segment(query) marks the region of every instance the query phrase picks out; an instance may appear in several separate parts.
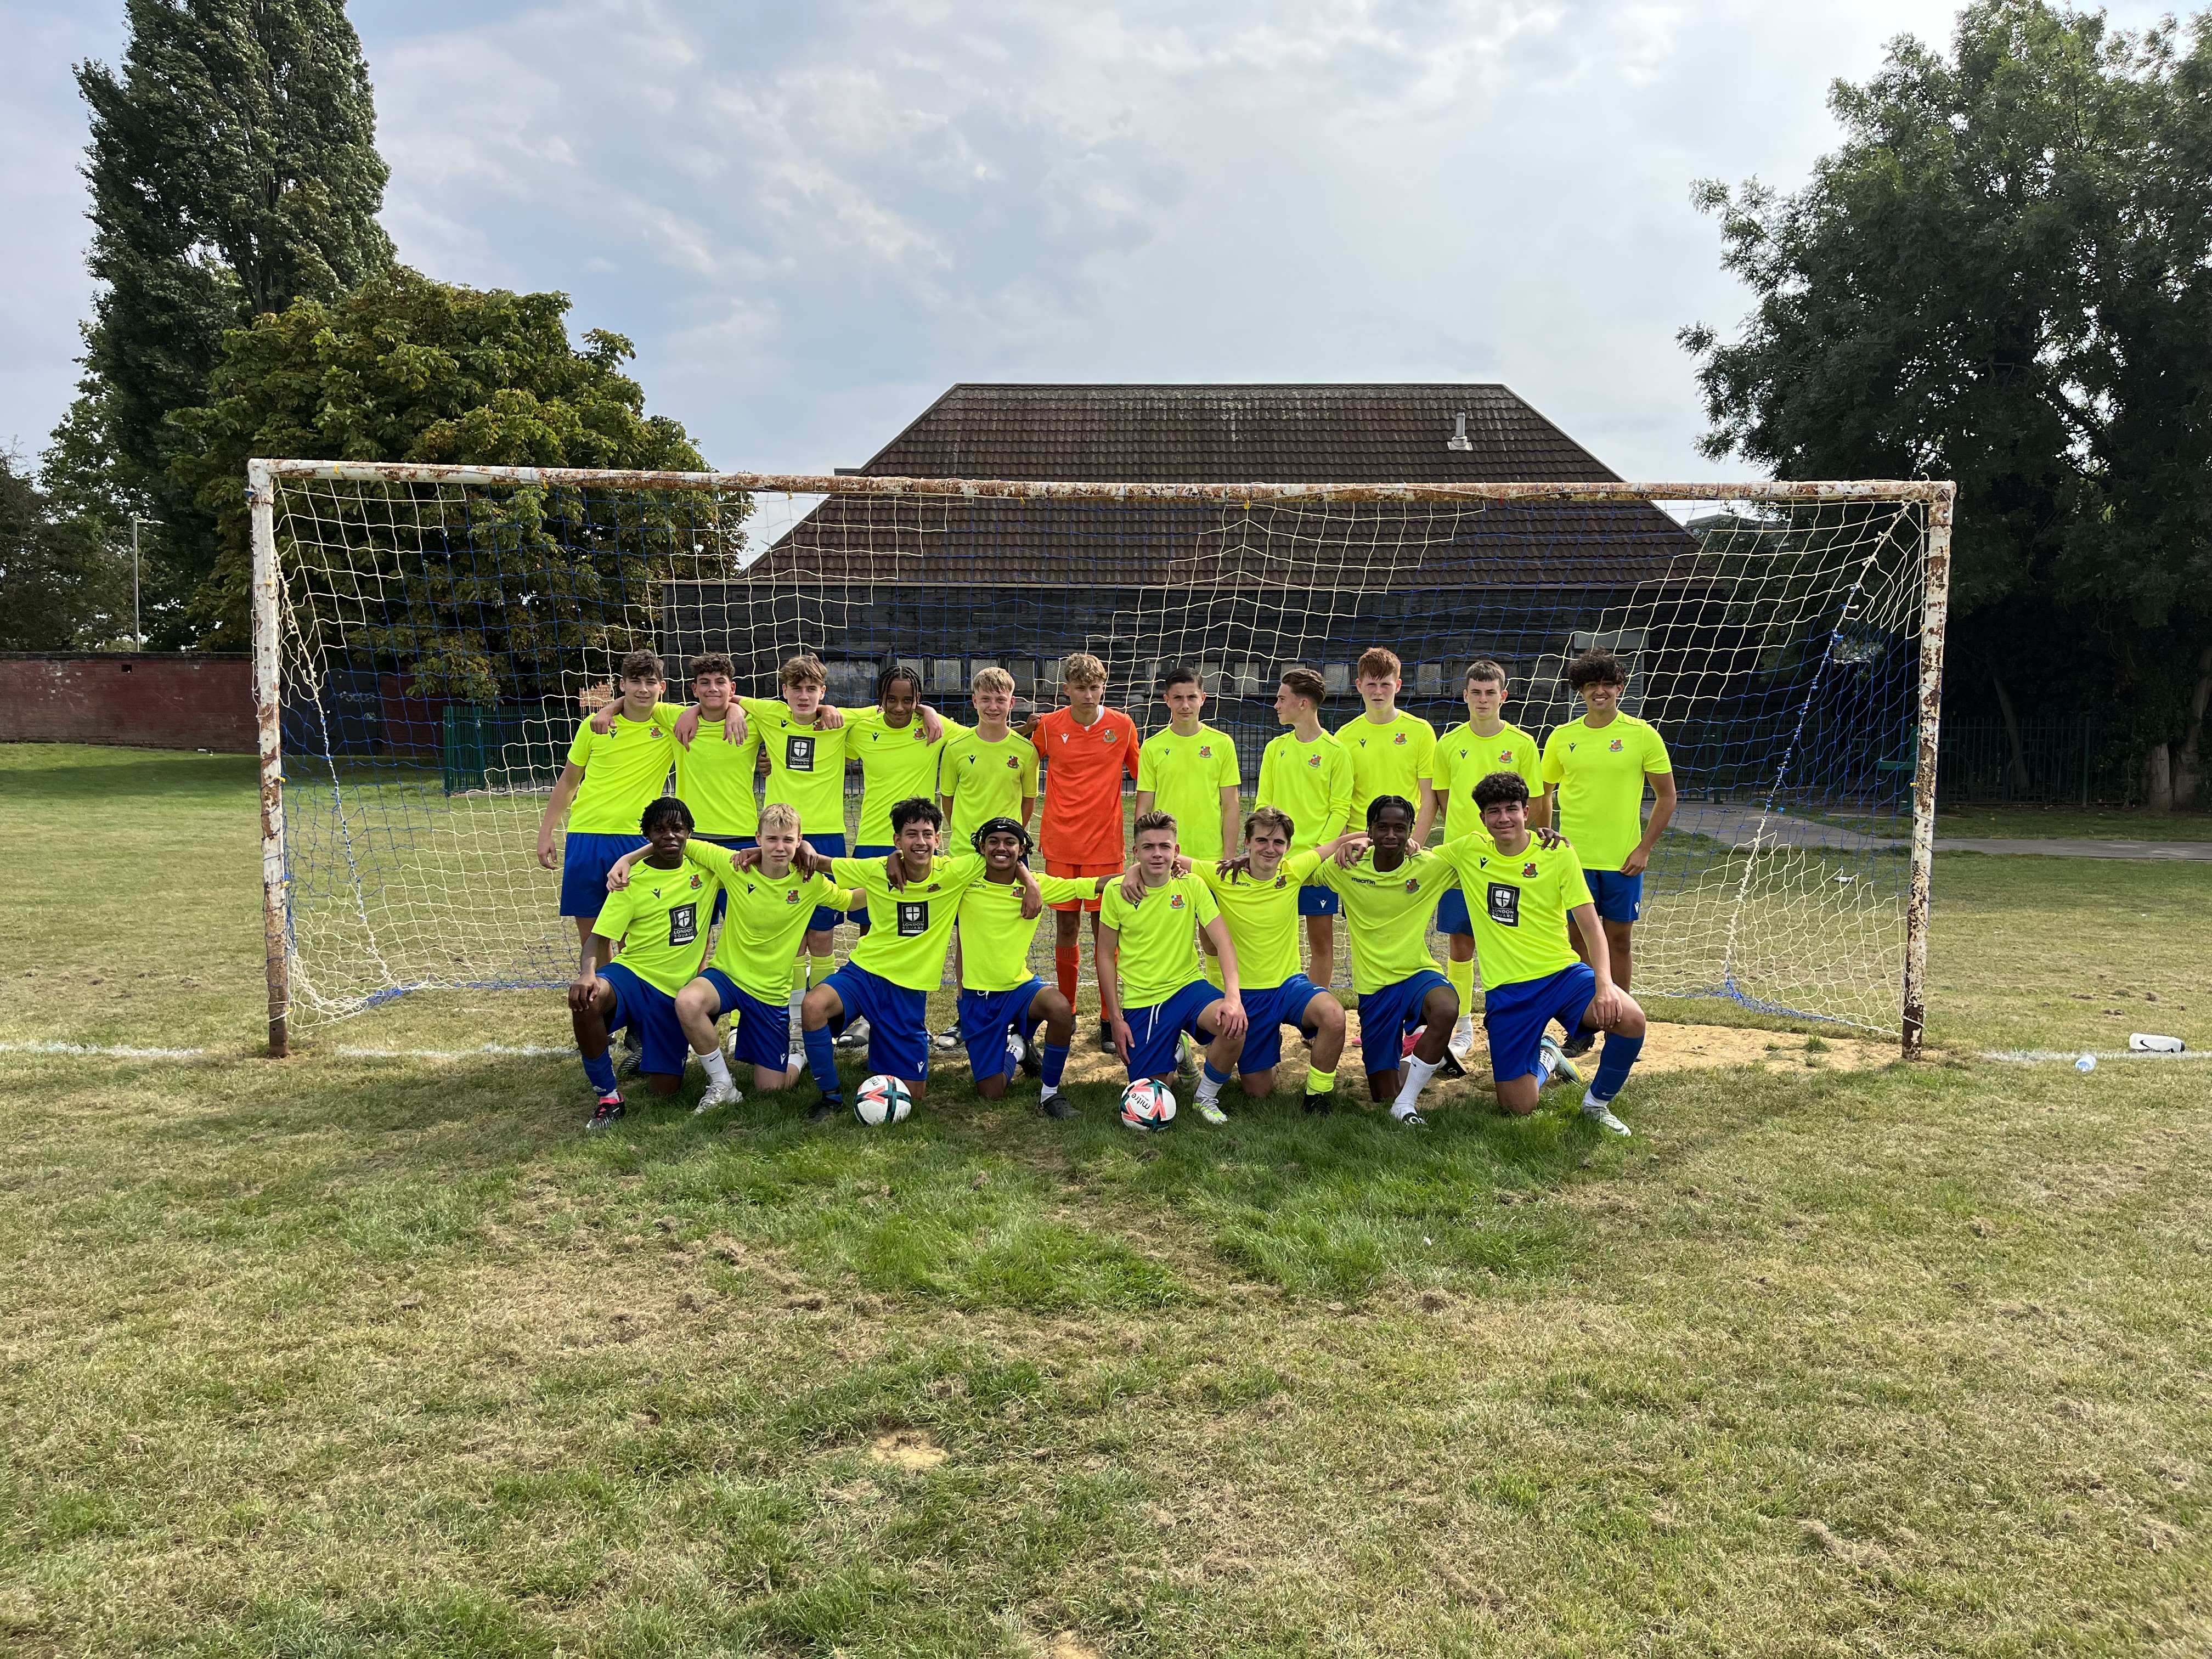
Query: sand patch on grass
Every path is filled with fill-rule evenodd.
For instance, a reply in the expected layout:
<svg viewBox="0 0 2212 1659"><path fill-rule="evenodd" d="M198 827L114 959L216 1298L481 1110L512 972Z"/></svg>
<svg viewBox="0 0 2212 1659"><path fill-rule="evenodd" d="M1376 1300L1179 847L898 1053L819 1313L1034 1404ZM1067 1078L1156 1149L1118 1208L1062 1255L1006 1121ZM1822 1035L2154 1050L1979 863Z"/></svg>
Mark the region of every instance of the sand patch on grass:
<svg viewBox="0 0 2212 1659"><path fill-rule="evenodd" d="M870 1446L869 1455L873 1462L910 1472L923 1471L937 1468L947 1461L948 1454L935 1443L927 1433L915 1430L900 1430L877 1438Z"/></svg>

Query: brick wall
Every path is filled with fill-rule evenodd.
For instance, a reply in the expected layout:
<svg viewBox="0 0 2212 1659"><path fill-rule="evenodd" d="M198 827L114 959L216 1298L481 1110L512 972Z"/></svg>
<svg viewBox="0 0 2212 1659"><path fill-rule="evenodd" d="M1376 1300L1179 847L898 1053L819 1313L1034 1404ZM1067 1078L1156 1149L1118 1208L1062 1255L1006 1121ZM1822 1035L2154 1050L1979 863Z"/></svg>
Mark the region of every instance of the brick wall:
<svg viewBox="0 0 2212 1659"><path fill-rule="evenodd" d="M70 742L251 753L256 749L250 660L246 655L57 654L0 656L0 742Z"/></svg>

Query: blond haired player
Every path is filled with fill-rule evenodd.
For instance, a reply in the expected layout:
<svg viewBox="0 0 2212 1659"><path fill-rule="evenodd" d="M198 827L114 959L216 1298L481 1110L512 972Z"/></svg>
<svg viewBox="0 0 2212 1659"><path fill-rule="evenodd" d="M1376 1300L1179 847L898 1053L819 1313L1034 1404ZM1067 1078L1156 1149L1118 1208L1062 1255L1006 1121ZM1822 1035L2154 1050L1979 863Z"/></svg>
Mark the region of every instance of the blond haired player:
<svg viewBox="0 0 2212 1659"><path fill-rule="evenodd" d="M1311 669L1296 665L1283 672L1275 701L1278 720L1290 729L1271 740L1263 752L1255 804L1285 812L1297 826L1291 850L1305 852L1334 840L1349 827L1353 781L1350 751L1322 726L1318 710L1326 694L1325 681ZM1341 908L1338 893L1325 884L1310 882L1299 890L1299 915L1304 918L1311 978L1322 987L1331 983L1334 965L1334 918Z"/></svg>
<svg viewBox="0 0 2212 1659"><path fill-rule="evenodd" d="M1036 749L1043 770L1044 787L1040 841L1048 874L1076 880L1121 874L1124 867L1122 780L1136 778L1139 767L1137 726L1127 714L1104 707L1107 670L1097 656L1077 652L1061 663L1063 707L1038 714L1020 731ZM1102 939L1098 899L1056 904L1055 974L1058 988L1073 1004L1079 977L1079 915L1091 911L1095 962ZM1105 1018L1102 997L1101 1048L1114 1046L1109 1021Z"/></svg>
<svg viewBox="0 0 2212 1659"><path fill-rule="evenodd" d="M702 1114L742 1099L730 1071L731 1061L752 1063L757 1089L777 1091L795 1083L804 1067L803 1057L788 1056L786 994L792 956L817 904L844 908L853 896L821 873L803 874L792 866L802 838L799 814L787 804L773 803L760 811L757 828L758 864L741 869L730 850L694 836L684 843L684 859L714 875L729 902L711 962L675 994L675 1015L709 1079L694 1111ZM610 890L619 892L629 884L632 864L644 854L633 854L618 861L607 878ZM731 1040L726 1058L715 1033L715 1020L726 1013L731 1019Z"/></svg>
<svg viewBox="0 0 2212 1659"><path fill-rule="evenodd" d="M1540 744L1532 735L1503 720L1500 711L1509 686L1505 672L1498 663L1485 659L1470 664L1463 678L1463 696L1469 718L1437 738L1425 782L1431 791L1415 824L1414 844L1427 846L1433 823L1443 823L1446 836L1472 832L1474 786L1484 776L1504 770L1522 777L1532 794L1528 825L1534 830L1546 828ZM1446 974L1460 1000L1461 1012L1450 1040L1450 1052L1462 1060L1474 1048L1475 939L1465 890L1455 887L1445 892L1437 911L1437 927L1449 936Z"/></svg>

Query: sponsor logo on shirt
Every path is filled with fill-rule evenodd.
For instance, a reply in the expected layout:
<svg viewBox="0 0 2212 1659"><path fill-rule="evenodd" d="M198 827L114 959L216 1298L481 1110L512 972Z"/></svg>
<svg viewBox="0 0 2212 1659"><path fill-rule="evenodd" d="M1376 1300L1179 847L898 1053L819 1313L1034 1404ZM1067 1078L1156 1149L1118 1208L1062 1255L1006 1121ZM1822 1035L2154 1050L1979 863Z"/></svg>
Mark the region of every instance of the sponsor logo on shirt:
<svg viewBox="0 0 2212 1659"><path fill-rule="evenodd" d="M896 931L899 937L905 938L923 936L928 930L928 902L917 901L902 901L896 904Z"/></svg>
<svg viewBox="0 0 2212 1659"><path fill-rule="evenodd" d="M1517 927L1520 889L1509 884L1492 882L1486 887L1486 907L1489 918L1496 925Z"/></svg>
<svg viewBox="0 0 2212 1659"><path fill-rule="evenodd" d="M811 773L814 770L817 738L791 734L787 737L786 769L794 773Z"/></svg>
<svg viewBox="0 0 2212 1659"><path fill-rule="evenodd" d="M696 942L698 937L697 922L697 907L695 903L674 906L669 912L670 930L668 942L671 947L686 945Z"/></svg>
<svg viewBox="0 0 2212 1659"><path fill-rule="evenodd" d="M1622 739L1617 738L1611 740L1608 746L1609 752L1619 753L1624 750L1624 744Z"/></svg>

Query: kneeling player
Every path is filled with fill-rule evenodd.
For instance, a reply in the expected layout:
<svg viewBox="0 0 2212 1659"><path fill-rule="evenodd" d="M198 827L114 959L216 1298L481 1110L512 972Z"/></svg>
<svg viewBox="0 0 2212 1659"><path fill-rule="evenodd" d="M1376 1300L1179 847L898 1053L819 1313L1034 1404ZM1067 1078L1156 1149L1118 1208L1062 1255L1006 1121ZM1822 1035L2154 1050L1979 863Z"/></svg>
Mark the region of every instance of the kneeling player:
<svg viewBox="0 0 2212 1659"><path fill-rule="evenodd" d="M639 828L649 844L640 874L600 904L568 997L577 1047L599 1099L589 1128L605 1128L625 1115L608 1049L609 1032L627 1027L641 1037L641 1071L653 1092L667 1097L678 1090L690 1052L676 1010L676 995L696 975L704 951L707 922L720 884L713 873L687 862L684 854L694 821L682 800L665 796L646 805ZM620 945L621 960L611 960Z"/></svg>
<svg viewBox="0 0 2212 1659"><path fill-rule="evenodd" d="M1215 868L1201 861L1194 871L1215 899L1235 946L1242 975L1248 1028L1236 1065L1243 1094L1255 1099L1273 1093L1285 1027L1297 1029L1310 1047L1304 1103L1307 1113L1324 1115L1333 1109L1336 1067L1346 1043L1346 1021L1342 1004L1300 969L1298 939L1304 884L1336 849L1336 841L1297 854L1289 851L1297 830L1290 816L1273 807L1260 807L1244 820L1245 855ZM1228 1080L1208 1060L1197 1094L1200 1105L1215 1101Z"/></svg>
<svg viewBox="0 0 2212 1659"><path fill-rule="evenodd" d="M827 859L807 846L798 850L800 866L825 872L842 887L858 889L875 922L843 965L808 993L802 1005L803 1036L808 1063L823 1093L809 1114L811 1122L827 1121L842 1108L842 1086L836 1067L835 1036L850 1020L866 1019L869 1029L868 1063L874 1072L900 1079L917 1102L925 1095L932 1038L927 1028L928 992L941 984L946 951L962 896L984 870L981 857L940 860L934 854L943 815L933 800L915 797L895 805L890 814L895 851L887 860Z"/></svg>
<svg viewBox="0 0 2212 1659"><path fill-rule="evenodd" d="M1111 878L1079 878L1032 876L1024 865L1031 848L1028 830L1016 819L1001 816L983 822L970 839L985 862L982 876L969 886L959 904L961 986L958 999L959 1024L978 1095L993 1101L1003 1097L1017 1066L1030 1066L1042 1078L1038 1111L1053 1119L1074 1118L1078 1111L1060 1091L1075 1021L1073 1005L1064 993L1044 985L1029 969L1029 953L1044 904L1094 898ZM1035 1028L1045 1027L1041 1046Z"/></svg>
<svg viewBox="0 0 2212 1659"><path fill-rule="evenodd" d="M1136 855L1143 887L1133 901L1117 884L1103 892L1098 973L1100 990L1115 1051L1124 1060L1131 1081L1147 1077L1167 1080L1176 1071L1178 1040L1185 1032L1206 1043L1208 1062L1224 1078L1236 1061L1247 1026L1234 945L1209 890L1193 875L1176 876L1176 830L1173 816L1155 811L1138 817L1134 825ZM1218 992L1207 980L1194 942L1197 929L1203 928L1216 947L1224 987ZM1196 1103L1200 1116L1216 1124L1227 1121L1218 1103L1202 1100Z"/></svg>
<svg viewBox="0 0 2212 1659"><path fill-rule="evenodd" d="M694 1111L702 1114L743 1098L730 1072L730 1062L751 1063L756 1089L772 1091L792 1085L805 1069L804 1056L787 1057L787 1005L784 995L793 956L818 905L841 908L851 896L821 873L801 874L792 865L802 841L799 813L788 805L775 802L761 810L757 825L757 862L740 869L730 850L696 836L685 843L684 858L716 876L728 904L711 963L677 994L676 1015L710 1080ZM623 890L639 853L619 861L608 878L611 890ZM731 1042L726 1058L716 1035L715 1021L726 1013L731 1019Z"/></svg>
<svg viewBox="0 0 2212 1659"><path fill-rule="evenodd" d="M1534 1111L1540 1089L1556 1076L1578 1080L1580 1076L1546 1027L1555 1019L1568 1034L1606 1032L1600 1066L1582 1101L1582 1114L1611 1133L1631 1133L1609 1108L1643 1047L1647 1022L1641 1007L1612 979L1606 927L1591 898L1577 853L1566 843L1542 846L1528 830L1528 791L1523 778L1510 772L1484 776L1473 793L1486 833L1459 838L1435 850L1455 867L1468 894L1486 995L1484 1021L1500 1104L1518 1115ZM1588 962L1578 960L1565 939L1569 917L1583 941Z"/></svg>

